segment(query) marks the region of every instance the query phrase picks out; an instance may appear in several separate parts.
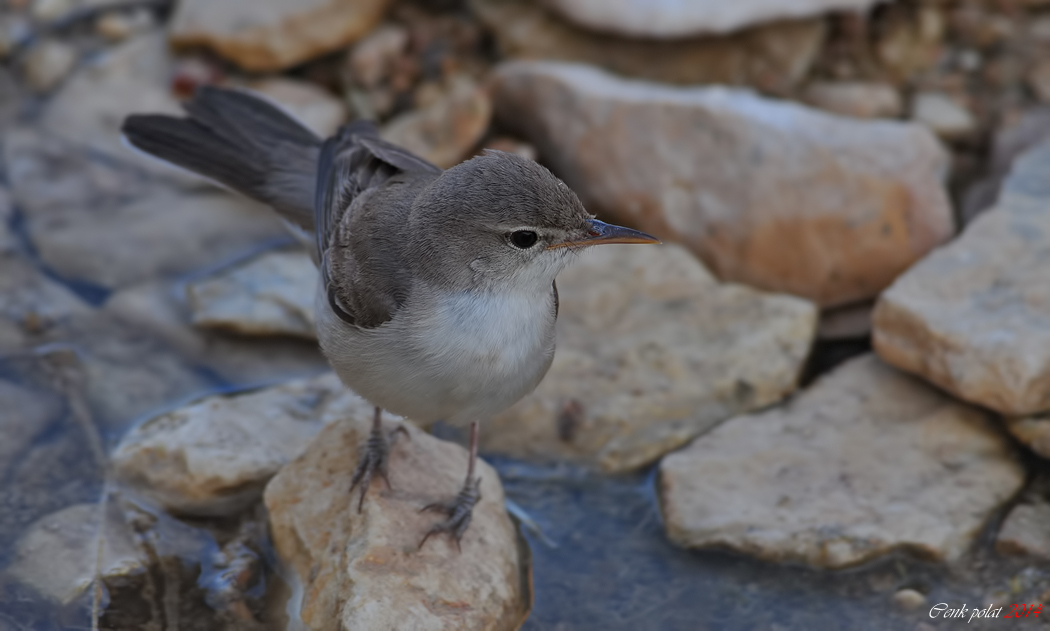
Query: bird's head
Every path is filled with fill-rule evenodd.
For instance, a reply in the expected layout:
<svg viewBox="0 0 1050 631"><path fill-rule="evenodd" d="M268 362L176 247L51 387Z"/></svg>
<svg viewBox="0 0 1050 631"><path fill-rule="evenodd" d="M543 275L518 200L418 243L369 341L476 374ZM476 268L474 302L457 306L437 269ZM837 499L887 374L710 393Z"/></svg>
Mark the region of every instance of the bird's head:
<svg viewBox="0 0 1050 631"><path fill-rule="evenodd" d="M660 243L654 237L638 231L597 221L587 212L575 193L543 166L517 155L490 150L444 172L418 196L413 205L409 220L419 274L435 282L449 284L454 289L485 289L494 288L548 291L555 277L581 249L594 245L616 243Z"/></svg>

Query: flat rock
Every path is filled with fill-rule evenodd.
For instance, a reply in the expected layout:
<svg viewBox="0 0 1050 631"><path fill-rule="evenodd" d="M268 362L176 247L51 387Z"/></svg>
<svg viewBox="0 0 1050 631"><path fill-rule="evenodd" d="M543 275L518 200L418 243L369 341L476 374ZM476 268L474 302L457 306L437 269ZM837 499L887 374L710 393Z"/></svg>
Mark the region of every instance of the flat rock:
<svg viewBox="0 0 1050 631"><path fill-rule="evenodd" d="M911 109L911 118L916 121L928 127L939 136L947 140L963 138L973 134L977 129L977 120L967 107L949 95L938 92L920 92L914 96Z"/></svg>
<svg viewBox="0 0 1050 631"><path fill-rule="evenodd" d="M190 283L187 289L193 324L200 327L224 330L246 335L292 335L316 340L314 317L314 299L319 276L316 266L304 250L288 251L270 251L213 277Z"/></svg>
<svg viewBox="0 0 1050 631"><path fill-rule="evenodd" d="M344 386L332 372L319 376L235 395L214 395L148 420L125 435L112 457L116 476L174 512L200 515L228 515L245 508L260 497L264 486L280 468L298 456L326 424L349 417L367 418L374 408Z"/></svg>
<svg viewBox="0 0 1050 631"><path fill-rule="evenodd" d="M147 177L133 165L97 158L91 148L27 128L8 133L3 139L4 156L11 179L13 196L25 214L27 232L42 260L63 278L86 282L109 289L131 285L156 276L172 276L218 263L263 242L288 235L276 214L263 205L213 188L192 190Z"/></svg>
<svg viewBox="0 0 1050 631"><path fill-rule="evenodd" d="M835 11L850 11L863 13L875 4L877 0L751 0L732 2L683 2L677 0L548 0L547 4L566 18L586 28L632 37L667 39L694 35L731 32L747 26L761 24L780 19L816 16Z"/></svg>
<svg viewBox="0 0 1050 631"><path fill-rule="evenodd" d="M348 121L348 112L345 103L317 84L283 77L273 77L249 83L247 87L277 103L320 137L325 138L334 134L341 125Z"/></svg>
<svg viewBox="0 0 1050 631"><path fill-rule="evenodd" d="M56 332L61 330L71 319L89 314L93 309L66 287L49 278L28 260L15 253L0 253L0 267L3 271L0 275L0 353L26 349L56 339ZM0 226L0 234L4 231Z"/></svg>
<svg viewBox="0 0 1050 631"><path fill-rule="evenodd" d="M1031 557L1046 560L1050 559L1050 531L1046 528L1050 520L1050 505L1043 500L1032 503L1020 503L1013 508L1004 521L997 537L995 547L1000 554Z"/></svg>
<svg viewBox="0 0 1050 631"><path fill-rule="evenodd" d="M538 3L527 0L471 0L471 9L493 33L503 57L518 59L545 59L589 63L622 75L677 84L715 83L753 86L768 92L786 94L806 76L817 56L825 39L826 25L821 19L780 21L755 27L732 35L663 41L629 38L593 32L560 19Z"/></svg>
<svg viewBox="0 0 1050 631"><path fill-rule="evenodd" d="M460 549L446 537L432 537L421 550L417 549L425 533L443 517L419 511L429 503L449 499L460 489L469 456L463 448L428 435L408 423L401 424L410 434L395 441L389 460L390 489L375 480L359 514L356 495L348 492L360 450L369 434L370 414L362 414L333 423L324 429L303 455L282 469L266 488L265 501L270 514L272 539L280 559L303 580L301 602L289 606L312 631L363 629L518 629L527 614L530 601L529 584L515 529L505 510L503 493L496 470L478 460L482 497L474 509L472 522L463 536Z"/></svg>
<svg viewBox="0 0 1050 631"><path fill-rule="evenodd" d="M513 62L498 68L494 83L496 121L534 143L547 164L577 192L592 212L607 213L612 220L633 225L666 239L685 243L722 279L806 297L827 308L873 297L898 275L954 232L951 208L942 182L948 157L932 134L916 124L882 120L862 121L831 115L792 103L762 98L748 91L722 87L678 88L621 79L586 66L545 62Z"/></svg>
<svg viewBox="0 0 1050 631"><path fill-rule="evenodd" d="M821 568L844 568L903 549L934 560L956 561L968 550L989 517L1022 487L1026 472L986 412L960 403L868 355L846 362L785 405L763 412L733 418L661 462L659 489L668 537L676 544L690 548L729 548L773 562L793 562Z"/></svg>
<svg viewBox="0 0 1050 631"><path fill-rule="evenodd" d="M1050 191L1044 174L1050 166L1050 143L1043 143L1017 160L995 208L978 216L955 241L939 249L901 276L879 299L874 314L873 347L886 362L926 379L965 400L991 408L1008 416L1023 416L1050 410L1050 281L1045 271L1050 257Z"/></svg>
<svg viewBox="0 0 1050 631"><path fill-rule="evenodd" d="M833 113L860 118L898 117L902 113L903 105L901 94L895 86L885 83L854 81L818 81L807 85L802 92L801 99L813 106Z"/></svg>
<svg viewBox="0 0 1050 631"><path fill-rule="evenodd" d="M234 0L182 0L178 4L169 27L170 42L177 47L206 47L246 70L259 72L283 70L345 47L369 32L381 20L389 0L260 0L247 4Z"/></svg>
<svg viewBox="0 0 1050 631"><path fill-rule="evenodd" d="M393 120L383 128L382 134L385 139L401 146L443 168L449 168L469 156L488 128L492 110L490 99L486 91L464 76L453 78L443 94L433 103L422 109L404 114Z"/></svg>
<svg viewBox="0 0 1050 631"><path fill-rule="evenodd" d="M689 252L678 246L609 245L591 249L559 277L560 307L557 351L551 368L537 390L484 426L481 436L485 451L539 460L561 459L579 462L613 472L636 469L679 447L730 416L772 404L794 390L814 336L817 314L811 302L788 296L766 294L739 285L720 285Z"/></svg>
<svg viewBox="0 0 1050 631"><path fill-rule="evenodd" d="M1028 417L1016 417L1004 419L1008 431L1019 441L1038 455L1044 458L1050 458L1050 412Z"/></svg>

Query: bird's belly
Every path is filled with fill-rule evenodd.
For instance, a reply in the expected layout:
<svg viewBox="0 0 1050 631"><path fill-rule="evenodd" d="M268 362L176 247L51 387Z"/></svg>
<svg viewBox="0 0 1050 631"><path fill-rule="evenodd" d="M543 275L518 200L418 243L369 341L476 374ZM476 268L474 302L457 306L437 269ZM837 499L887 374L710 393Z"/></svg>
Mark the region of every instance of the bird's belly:
<svg viewBox="0 0 1050 631"><path fill-rule="evenodd" d="M407 311L417 317L397 317L378 328L363 330L348 326L329 312L326 304L318 304L318 329L322 347L336 372L346 384L375 405L420 422L442 420L455 424L484 420L508 407L536 387L549 367L554 351L554 329L553 304L524 297L493 296L486 298L461 293L434 300L426 308Z"/></svg>

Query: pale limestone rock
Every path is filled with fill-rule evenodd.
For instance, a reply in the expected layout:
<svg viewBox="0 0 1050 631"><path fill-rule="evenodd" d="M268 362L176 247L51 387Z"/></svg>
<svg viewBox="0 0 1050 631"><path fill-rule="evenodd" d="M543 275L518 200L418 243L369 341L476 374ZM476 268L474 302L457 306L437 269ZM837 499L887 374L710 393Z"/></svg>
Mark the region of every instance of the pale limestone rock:
<svg viewBox="0 0 1050 631"><path fill-rule="evenodd" d="M926 603L926 599L925 595L915 589L905 588L894 593L893 597L893 601L896 606L905 611L913 611L920 608Z"/></svg>
<svg viewBox="0 0 1050 631"><path fill-rule="evenodd" d="M226 330L246 335L292 335L316 340L314 317L314 299L319 276L316 266L304 250L268 252L232 269L226 270L212 277L191 283L187 288L193 324L201 327Z"/></svg>
<svg viewBox="0 0 1050 631"><path fill-rule="evenodd" d="M934 560L957 561L976 539L988 518L1023 486L1026 474L1007 440L999 433L986 412L964 405L867 355L843 364L785 405L759 413L733 418L662 461L660 468L660 495L668 537L678 545L691 548L729 548L773 562L794 562L822 568L840 568L854 565L903 549Z"/></svg>
<svg viewBox="0 0 1050 631"><path fill-rule="evenodd" d="M895 86L885 83L854 81L819 81L807 85L802 93L802 100L813 106L833 113L860 118L868 118L897 117L903 112L903 103L900 93Z"/></svg>
<svg viewBox="0 0 1050 631"><path fill-rule="evenodd" d="M954 232L951 208L942 182L947 166L947 155L933 135L919 125L894 121L860 121L827 114L800 105L763 98L748 91L714 87L684 89L620 79L586 66L545 62L516 62L503 65L496 73L494 89L497 122L535 143L546 163L574 189L592 212L607 213L612 220L635 225L660 237L687 244L720 278L807 297L827 308L873 297L898 275Z"/></svg>
<svg viewBox="0 0 1050 631"><path fill-rule="evenodd" d="M690 36L732 32L745 27L781 19L817 16L836 11L865 12L879 0L738 0L734 2L683 2L679 0L546 0L547 4L568 19L586 28L631 37L669 39Z"/></svg>
<svg viewBox="0 0 1050 631"><path fill-rule="evenodd" d="M504 58L545 59L589 63L623 75L678 84L715 83L752 86L771 93L786 94L808 74L825 39L826 27L824 20L812 19L773 22L727 36L701 37L672 41L645 40L600 34L569 24L531 0L471 0L471 8L483 23L493 31Z"/></svg>
<svg viewBox="0 0 1050 631"><path fill-rule="evenodd" d="M122 41L135 34L150 30L154 25L154 17L148 9L141 8L130 12L111 12L101 15L95 22L95 29L97 33L106 39L115 42Z"/></svg>
<svg viewBox="0 0 1050 631"><path fill-rule="evenodd" d="M7 572L10 576L63 605L73 602L91 586L97 574L106 580L134 575L146 571L145 553L138 549L129 528L118 519L103 519L107 512L100 504L76 504L39 519L30 526L15 545L15 556Z"/></svg>
<svg viewBox="0 0 1050 631"><path fill-rule="evenodd" d="M1023 416L1050 410L1050 278L1045 271L1050 257L1050 192L1045 175L1050 165L1050 143L1043 143L1017 160L996 207L977 217L959 238L935 252L905 273L879 299L874 314L873 347L890 364L917 374L964 400L983 405L1009 416Z"/></svg>
<svg viewBox="0 0 1050 631"><path fill-rule="evenodd" d="M72 46L56 40L45 40L32 47L24 61L24 71L26 80L32 89L40 93L49 92L71 73L77 62L77 52Z"/></svg>
<svg viewBox="0 0 1050 631"><path fill-rule="evenodd" d="M436 101L423 109L407 113L393 120L382 129L382 135L385 139L398 145L443 168L448 168L457 164L467 157L486 131L491 117L492 107L488 93L464 75L451 79L445 93Z"/></svg>
<svg viewBox="0 0 1050 631"><path fill-rule="evenodd" d="M386 80L392 71L396 61L405 51L409 42L409 32L403 25L387 24L375 30L355 45L348 58L348 64L355 81L368 90L377 87Z"/></svg>
<svg viewBox="0 0 1050 631"><path fill-rule="evenodd" d="M947 94L936 92L922 92L914 95L911 110L911 119L928 127L940 137L949 140L965 137L974 133L977 128L977 121L971 112L963 105Z"/></svg>
<svg viewBox="0 0 1050 631"><path fill-rule="evenodd" d="M427 504L451 498L462 485L468 457L464 448L435 438L405 423L409 436L396 439L389 460L390 489L376 478L359 514L357 495L347 491L370 426L370 413L328 425L299 459L284 467L266 488L265 499L271 518L272 540L281 560L295 572L303 583L301 601L290 604L310 631L365 629L412 629L427 630L518 629L527 614L530 601L530 587L515 529L505 510L503 493L496 471L479 459L481 498L474 510L472 522L462 538L460 551L447 537L432 537L421 550L416 549L424 535L443 516L419 511Z"/></svg>
<svg viewBox="0 0 1050 631"><path fill-rule="evenodd" d="M0 353L26 349L41 343L54 340L53 331L59 329L71 319L88 314L93 310L68 289L46 276L30 262L15 253L0 253Z"/></svg>
<svg viewBox="0 0 1050 631"><path fill-rule="evenodd" d="M344 386L333 373L235 395L214 395L151 419L127 433L112 457L116 476L174 512L203 515L228 515L244 508L259 498L266 483L283 466L298 456L325 425L346 418L368 417L374 408Z"/></svg>
<svg viewBox="0 0 1050 631"><path fill-rule="evenodd" d="M767 406L793 391L814 337L817 313L812 303L792 297L766 294L738 285L720 285L687 250L676 246L603 245L582 253L578 261L559 276L560 306L557 347L552 367L536 391L483 427L482 443L487 451L540 460L561 459L580 462L612 472L639 468L733 415Z"/></svg>
<svg viewBox="0 0 1050 631"><path fill-rule="evenodd" d="M320 137L325 138L334 134L340 126L347 122L348 114L345 103L323 88L313 83L281 77L273 77L249 83L247 87L275 102Z"/></svg>
<svg viewBox="0 0 1050 631"><path fill-rule="evenodd" d="M236 0L180 0L168 30L172 44L178 47L205 46L246 70L258 72L283 70L347 46L369 32L380 20L389 4L389 0L257 0L247 3Z"/></svg>
<svg viewBox="0 0 1050 631"><path fill-rule="evenodd" d="M1050 458L1050 412L1030 417L1017 417L1004 419L1008 431L1019 441L1038 455L1044 458Z"/></svg>
<svg viewBox="0 0 1050 631"><path fill-rule="evenodd" d="M996 540L996 549L1000 554L1031 557L1044 560L1050 560L1050 505L1043 501L1032 503L1021 503L1014 507L1003 522Z"/></svg>

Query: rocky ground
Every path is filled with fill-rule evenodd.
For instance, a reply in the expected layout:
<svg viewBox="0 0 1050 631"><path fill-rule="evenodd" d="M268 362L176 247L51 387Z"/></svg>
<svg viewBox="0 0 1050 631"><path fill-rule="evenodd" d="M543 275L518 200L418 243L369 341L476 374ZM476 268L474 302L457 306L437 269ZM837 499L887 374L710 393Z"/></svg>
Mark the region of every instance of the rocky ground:
<svg viewBox="0 0 1050 631"><path fill-rule="evenodd" d="M999 619L971 621L973 628L1039 628L1049 615L1006 621L1011 604L1050 603L1050 104L1050 7L1039 0L781 0L691 4L662 0L354 0L6 0L0 14L0 629L380 629L948 629L964 622L930 617L930 606L1004 607ZM467 456L455 429L387 418L396 435L388 486L377 480L359 512L348 483L370 418L369 405L339 384L316 349L312 309L314 266L270 212L251 202L131 151L119 140L119 123L131 112L178 112L179 101L204 84L237 86L267 95L321 135L356 117L378 120L384 136L447 168L489 147L540 160L576 190L592 213L660 235L664 247L610 247L587 253L560 277L559 349L550 373L536 391L483 427L482 499L460 550L442 537L415 548L437 517L418 509L457 490Z"/></svg>

